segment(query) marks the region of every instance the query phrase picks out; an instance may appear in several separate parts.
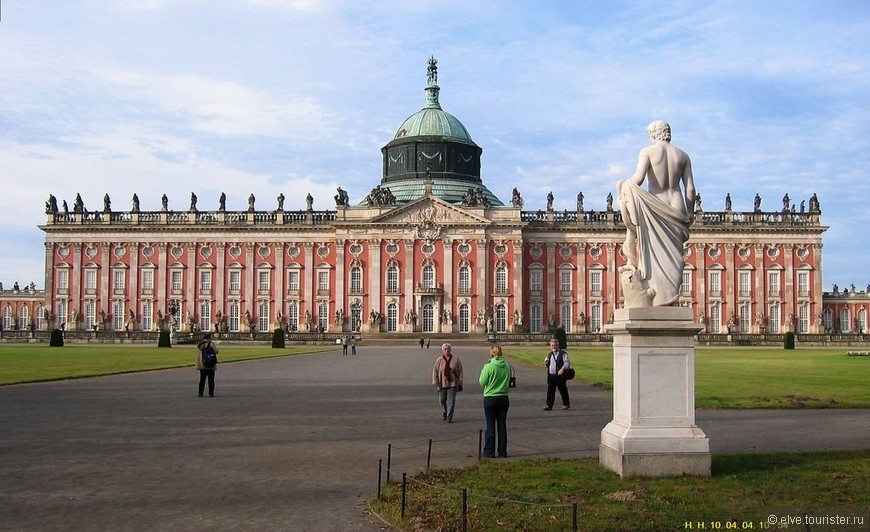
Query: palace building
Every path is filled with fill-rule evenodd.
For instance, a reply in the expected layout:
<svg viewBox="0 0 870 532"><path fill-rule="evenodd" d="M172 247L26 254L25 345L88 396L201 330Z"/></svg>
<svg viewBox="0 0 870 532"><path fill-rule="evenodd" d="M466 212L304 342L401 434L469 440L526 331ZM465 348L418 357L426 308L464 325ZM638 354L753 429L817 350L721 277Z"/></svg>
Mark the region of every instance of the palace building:
<svg viewBox="0 0 870 532"><path fill-rule="evenodd" d="M621 249L626 229L609 196L606 210L586 210L578 190L576 210L554 211L551 194L545 209L526 210L518 189L506 204L488 189L481 176L482 151L460 121L440 107L435 58L429 61L424 107L405 120L382 149L383 173L379 183L355 206L340 187L332 210L314 210L310 195L307 210L285 211L283 194L274 205L259 209L253 194L244 210L227 210L223 196L216 210L200 210L194 194L186 211L169 210L166 195L159 209L141 210L135 194L131 211L112 211L107 197L102 210L89 210L78 196L71 211L59 208L53 195L46 204L44 291L29 287L0 291L3 330L155 331L170 328L183 331L260 332L281 328L293 332L427 333L469 335L546 331L560 325L570 334L601 332L623 300L616 270L626 262ZM781 211L761 211L759 198L754 209L734 212L728 196L723 211L705 212L698 203L686 253L680 304L689 307L708 333L863 332L867 327L863 306L842 306L842 293L827 302L822 289L822 233L819 203L814 194L807 209L795 209L786 195Z"/></svg>

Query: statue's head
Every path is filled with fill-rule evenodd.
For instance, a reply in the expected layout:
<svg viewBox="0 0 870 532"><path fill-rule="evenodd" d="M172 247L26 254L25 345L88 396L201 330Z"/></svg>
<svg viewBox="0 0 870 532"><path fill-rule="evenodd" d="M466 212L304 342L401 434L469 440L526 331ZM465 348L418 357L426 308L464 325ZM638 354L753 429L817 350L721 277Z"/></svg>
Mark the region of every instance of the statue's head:
<svg viewBox="0 0 870 532"><path fill-rule="evenodd" d="M663 140L664 141L670 142L671 138L671 130L669 125L667 122L660 120L656 120L649 124L647 128L647 132L650 138L655 141Z"/></svg>

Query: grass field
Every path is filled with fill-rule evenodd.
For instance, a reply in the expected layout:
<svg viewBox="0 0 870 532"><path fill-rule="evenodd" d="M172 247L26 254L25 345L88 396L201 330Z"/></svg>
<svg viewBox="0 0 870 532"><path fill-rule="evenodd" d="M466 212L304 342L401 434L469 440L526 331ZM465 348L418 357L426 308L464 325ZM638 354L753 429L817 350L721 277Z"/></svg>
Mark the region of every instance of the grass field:
<svg viewBox="0 0 870 532"><path fill-rule="evenodd" d="M5 344L0 346L0 385L55 380L189 366L194 364L196 353L195 347L190 345L180 345L169 348L158 348L154 346L130 345L73 344L58 348L42 344L36 345ZM220 345L219 359L221 363L269 357L284 356L322 351L331 347L308 346L273 349L269 346L252 346Z"/></svg>
<svg viewBox="0 0 870 532"><path fill-rule="evenodd" d="M870 451L846 452L713 455L712 477L648 478L623 479L599 467L597 459L561 460L547 458L515 461L485 461L466 468L430 471L414 475L407 484L405 516L401 518L401 488L396 482L386 485L379 500L375 497L370 502L371 509L385 520L404 530L462 530L462 490L467 488L468 530L566 531L573 529L573 504L577 505L577 528L584 531L741 530L867 530L870 525ZM805 516L861 516L862 523L836 527L797 525L794 519Z"/></svg>
<svg viewBox="0 0 870 532"><path fill-rule="evenodd" d="M696 349L696 408L870 408L870 357L845 356L849 348L804 348L796 349L739 347L735 348L711 348L701 347ZM573 348L569 347L568 352L579 380L612 389L612 348ZM505 345L505 354L532 365L542 365L546 349L531 350Z"/></svg>

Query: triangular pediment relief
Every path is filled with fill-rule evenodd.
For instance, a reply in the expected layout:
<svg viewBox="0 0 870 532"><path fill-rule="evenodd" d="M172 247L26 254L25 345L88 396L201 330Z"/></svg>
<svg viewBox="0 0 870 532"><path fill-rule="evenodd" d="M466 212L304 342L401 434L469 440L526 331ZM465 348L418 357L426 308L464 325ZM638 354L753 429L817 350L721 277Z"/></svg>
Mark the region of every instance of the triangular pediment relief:
<svg viewBox="0 0 870 532"><path fill-rule="evenodd" d="M409 203L371 219L369 223L378 224L400 224L407 225L434 224L444 227L462 225L488 225L492 222L485 217L469 212L464 209L433 196L429 196Z"/></svg>

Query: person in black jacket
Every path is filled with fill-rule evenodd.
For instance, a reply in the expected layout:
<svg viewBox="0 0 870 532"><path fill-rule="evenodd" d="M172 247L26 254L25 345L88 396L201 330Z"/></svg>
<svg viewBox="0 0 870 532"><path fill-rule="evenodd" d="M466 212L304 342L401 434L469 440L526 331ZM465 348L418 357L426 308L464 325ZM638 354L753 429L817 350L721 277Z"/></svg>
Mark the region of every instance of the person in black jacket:
<svg viewBox="0 0 870 532"><path fill-rule="evenodd" d="M560 348L558 339L552 338L549 343L551 351L545 359L545 365L548 371L547 378L547 391L545 411L550 411L553 407L555 399L555 391L558 387L562 401L562 410L568 410L570 407L570 400L567 387L567 377L564 373L570 366L570 361L567 353Z"/></svg>
<svg viewBox="0 0 870 532"><path fill-rule="evenodd" d="M215 386L215 376L216 364L208 366L205 361L205 356L207 352L214 353L216 356L218 352L217 346L212 342L212 337L211 333L206 333L202 341L197 344L196 368L200 371L200 378L198 386L198 396L203 397L204 388L207 379L208 383L209 396L214 398Z"/></svg>

